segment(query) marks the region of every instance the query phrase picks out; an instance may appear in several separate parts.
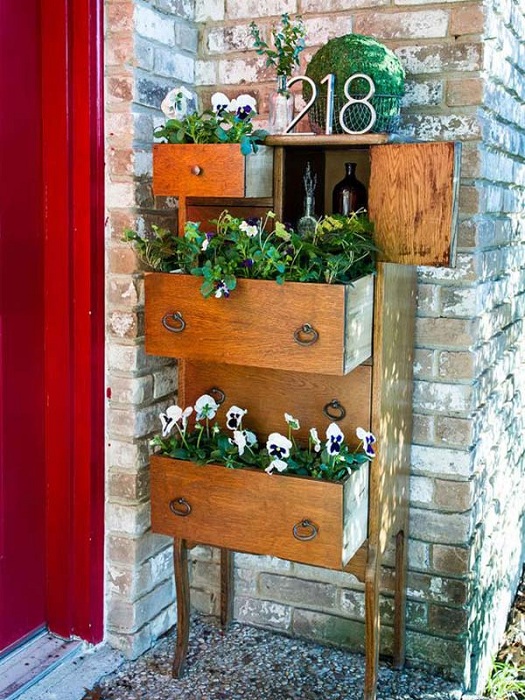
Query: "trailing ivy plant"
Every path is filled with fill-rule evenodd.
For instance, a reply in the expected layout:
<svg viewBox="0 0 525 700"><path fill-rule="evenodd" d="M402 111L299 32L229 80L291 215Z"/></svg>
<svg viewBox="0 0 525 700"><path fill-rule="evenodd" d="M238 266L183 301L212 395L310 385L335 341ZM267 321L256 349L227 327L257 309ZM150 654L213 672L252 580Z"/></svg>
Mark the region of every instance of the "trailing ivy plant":
<svg viewBox="0 0 525 700"><path fill-rule="evenodd" d="M139 256L149 268L162 272L180 272L203 277L201 291L204 297L228 297L235 288L237 278L276 280L280 285L286 281L318 283L348 283L374 270L374 254L376 250L371 237L372 225L364 213L355 213L349 216L333 215L321 217L311 235L302 237L287 225L275 220L275 214L269 211L264 218L240 219L224 211L215 222L215 231L203 230L200 223L188 222L185 227L184 235L180 237L164 229L153 226L149 235L141 235L131 230L125 231L125 240L133 243Z"/></svg>

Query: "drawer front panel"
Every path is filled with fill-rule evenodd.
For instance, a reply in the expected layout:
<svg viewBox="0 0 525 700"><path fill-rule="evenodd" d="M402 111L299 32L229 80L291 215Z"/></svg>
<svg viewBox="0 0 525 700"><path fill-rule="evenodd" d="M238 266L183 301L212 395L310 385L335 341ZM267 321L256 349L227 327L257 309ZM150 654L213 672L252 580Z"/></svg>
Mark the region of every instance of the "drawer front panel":
<svg viewBox="0 0 525 700"><path fill-rule="evenodd" d="M203 298L200 293L201 279L187 275L153 273L146 276L146 351L151 354L248 366L341 375L345 372L345 287L341 285L330 285L287 283L280 285L273 281L239 280L229 299ZM172 318L174 330L168 330L165 326Z"/></svg>
<svg viewBox="0 0 525 700"><path fill-rule="evenodd" d="M240 150L239 144L156 144L153 148L153 190L155 195L178 196L206 196L241 197L245 195L245 159Z"/></svg>
<svg viewBox="0 0 525 700"><path fill-rule="evenodd" d="M152 527L155 532L238 551L275 556L299 562L337 569L341 568L342 546L343 489L341 485L276 475L250 470L230 470L224 467L211 465L201 467L192 463L155 456L151 458ZM301 526L306 519L316 526L318 532L313 539L297 539L294 535L294 526L299 537L307 538L314 532L309 525ZM170 506L181 511L181 515L174 514Z"/></svg>
<svg viewBox="0 0 525 700"><path fill-rule="evenodd" d="M182 406L194 405L197 398L215 388L224 393L224 403L219 414L219 423L223 425L225 412L233 404L248 410L244 423L245 427L253 431L261 438L274 431L285 432L284 413L289 413L299 419L301 428L294 434L297 439L307 441L310 427L316 427L322 439L329 423L335 420L344 433L346 442L357 445L359 441L354 433L357 426L371 430L371 365L362 365L344 377L297 372L286 372L268 369L199 362L187 360L179 366L179 401Z"/></svg>

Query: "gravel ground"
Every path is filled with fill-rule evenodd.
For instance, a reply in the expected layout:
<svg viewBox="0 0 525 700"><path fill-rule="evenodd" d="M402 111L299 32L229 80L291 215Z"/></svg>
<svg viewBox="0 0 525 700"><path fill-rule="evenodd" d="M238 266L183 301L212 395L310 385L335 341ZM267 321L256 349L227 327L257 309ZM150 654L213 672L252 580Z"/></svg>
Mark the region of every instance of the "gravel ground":
<svg viewBox="0 0 525 700"><path fill-rule="evenodd" d="M364 659L361 655L327 647L236 623L232 624L227 634L223 634L214 618L195 616L192 621L186 675L181 679L175 680L170 675L174 643L173 635L164 638L151 650L136 661L126 663L86 693L85 700L345 700L359 700L362 696L364 669ZM395 671L386 663L380 665L377 700L458 700L466 698L455 684L417 669Z"/></svg>

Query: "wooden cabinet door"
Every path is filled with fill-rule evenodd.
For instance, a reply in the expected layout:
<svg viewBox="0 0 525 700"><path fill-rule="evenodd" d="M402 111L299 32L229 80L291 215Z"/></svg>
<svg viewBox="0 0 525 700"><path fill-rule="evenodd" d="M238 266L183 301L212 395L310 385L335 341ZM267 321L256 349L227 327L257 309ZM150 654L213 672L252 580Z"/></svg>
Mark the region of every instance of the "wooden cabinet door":
<svg viewBox="0 0 525 700"><path fill-rule="evenodd" d="M374 236L376 244L381 252L380 261L413 265L454 266L455 256L460 147L460 143L448 142L430 143L396 144L370 146L371 172L369 188L369 215L374 224Z"/></svg>

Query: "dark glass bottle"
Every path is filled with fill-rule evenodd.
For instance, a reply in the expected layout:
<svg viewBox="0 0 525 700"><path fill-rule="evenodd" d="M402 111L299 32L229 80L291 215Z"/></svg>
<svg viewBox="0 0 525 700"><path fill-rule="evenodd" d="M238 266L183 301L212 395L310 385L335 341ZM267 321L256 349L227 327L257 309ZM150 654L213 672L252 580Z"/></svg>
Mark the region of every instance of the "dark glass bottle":
<svg viewBox="0 0 525 700"><path fill-rule="evenodd" d="M356 163L352 162L345 162L346 176L334 187L333 194L332 211L337 214L348 215L361 209L367 209L368 201L366 187L356 177L355 173L356 169Z"/></svg>

